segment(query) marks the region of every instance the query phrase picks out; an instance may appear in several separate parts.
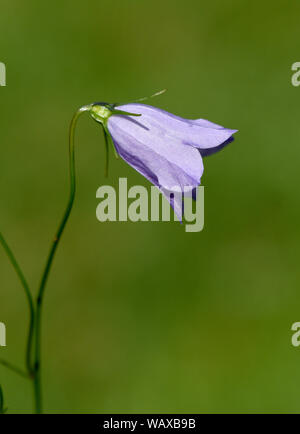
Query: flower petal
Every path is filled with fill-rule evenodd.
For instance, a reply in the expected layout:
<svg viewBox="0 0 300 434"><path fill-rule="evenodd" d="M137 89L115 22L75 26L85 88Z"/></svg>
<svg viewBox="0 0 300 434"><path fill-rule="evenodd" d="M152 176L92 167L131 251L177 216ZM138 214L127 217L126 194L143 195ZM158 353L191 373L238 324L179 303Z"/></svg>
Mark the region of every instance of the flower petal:
<svg viewBox="0 0 300 434"><path fill-rule="evenodd" d="M221 145L231 137L238 130L228 129L203 119L194 120L190 120L179 117L160 109L150 106L142 104L126 104L117 108L125 111L129 111L133 113L138 113L142 115L137 121L143 124L145 128L151 129L152 134L171 139L172 138L182 141L183 144L202 149L214 148Z"/></svg>
<svg viewBox="0 0 300 434"><path fill-rule="evenodd" d="M152 129L142 123L142 119L137 120L130 117L118 116L111 116L108 121L108 128L117 151L122 158L130 165L160 189L173 208L180 221L182 220L182 195L184 191L191 191L200 184L203 168L202 158L198 149L184 145L176 139L165 136L164 137L153 135Z"/></svg>
<svg viewBox="0 0 300 434"><path fill-rule="evenodd" d="M153 183L168 190L179 187L183 190L184 186L195 186L199 185L203 170L202 158L197 149L182 144L178 139L165 135L157 135L150 125L144 122L144 117L138 118L134 118L127 116L111 116L108 121L108 129L111 135L117 150L121 157Z"/></svg>
<svg viewBox="0 0 300 434"><path fill-rule="evenodd" d="M204 157L205 157L213 154L220 151L221 150L226 146L232 142L234 141L234 137L230 137L229 139L224 142L220 145L213 148L203 149L199 149L198 147L198 150L203 158Z"/></svg>

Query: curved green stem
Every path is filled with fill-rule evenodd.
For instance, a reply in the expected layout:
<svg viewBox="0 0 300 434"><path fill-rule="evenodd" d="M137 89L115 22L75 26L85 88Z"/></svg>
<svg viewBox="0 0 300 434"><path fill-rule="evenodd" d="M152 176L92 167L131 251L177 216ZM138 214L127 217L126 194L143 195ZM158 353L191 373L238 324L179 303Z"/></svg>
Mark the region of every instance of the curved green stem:
<svg viewBox="0 0 300 434"><path fill-rule="evenodd" d="M25 378L29 378L29 376L30 374L26 372L14 365L4 360L0 359L0 364L5 367L9 369L15 373Z"/></svg>
<svg viewBox="0 0 300 434"><path fill-rule="evenodd" d="M75 157L74 142L75 128L78 118L82 113L91 109L90 104L79 109L74 115L70 125L69 136L69 152L70 174L70 191L68 203L64 214L53 241L42 277L36 302L35 332L34 381L35 398L36 408L36 413L42 413L42 403L41 380L41 327L42 307L45 289L49 274L58 245L64 230L72 209L74 201L76 188L75 169Z"/></svg>
<svg viewBox="0 0 300 434"><path fill-rule="evenodd" d="M30 290L29 286L19 265L15 257L3 236L0 231L0 242L4 249L8 257L20 280L25 292L29 307L30 315L30 322L28 336L27 341L26 358L25 362L30 377L33 373L33 368L31 364L31 359L32 345L34 326L34 318L35 316L33 300ZM4 362L5 363L1 363L7 367L12 366L8 363Z"/></svg>

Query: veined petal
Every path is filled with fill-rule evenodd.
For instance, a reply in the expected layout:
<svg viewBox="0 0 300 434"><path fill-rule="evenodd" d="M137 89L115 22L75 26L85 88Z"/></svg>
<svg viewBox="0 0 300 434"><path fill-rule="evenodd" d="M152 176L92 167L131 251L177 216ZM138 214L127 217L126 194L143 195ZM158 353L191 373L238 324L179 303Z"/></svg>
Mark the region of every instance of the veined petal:
<svg viewBox="0 0 300 434"><path fill-rule="evenodd" d="M193 120L185 119L172 114L160 109L147 105L134 103L121 106L117 108L134 113L138 113L143 115L137 120L154 135L169 139L174 138L183 142L183 144L202 149L215 148L221 145L231 137L238 130L228 129L203 119Z"/></svg>
<svg viewBox="0 0 300 434"><path fill-rule="evenodd" d="M233 140L233 135L237 130L227 129L204 119L190 120L179 117L157 108L139 103L118 106L116 110L121 110L120 114L115 112L107 119L107 127L117 151L124 160L160 189L170 203L180 220L182 219L182 193L192 196L196 186L200 185L203 172L202 156L207 156L221 149ZM131 116L130 113L140 115L139 117Z"/></svg>
<svg viewBox="0 0 300 434"><path fill-rule="evenodd" d="M155 184L169 190L180 187L183 191L184 186L194 186L199 185L203 170L202 158L197 149L183 145L179 140L174 137L154 134L150 124L144 123L143 116L137 119L126 116L111 116L108 121L108 128L117 150L121 157Z"/></svg>
<svg viewBox="0 0 300 434"><path fill-rule="evenodd" d="M200 184L203 168L202 157L197 149L183 145L174 139L170 140L153 135L151 130L141 124L137 120L133 121L128 117L112 116L108 121L108 128L117 151L122 158L130 165L160 189L173 208L180 221L182 221L182 195L184 191L191 190Z"/></svg>

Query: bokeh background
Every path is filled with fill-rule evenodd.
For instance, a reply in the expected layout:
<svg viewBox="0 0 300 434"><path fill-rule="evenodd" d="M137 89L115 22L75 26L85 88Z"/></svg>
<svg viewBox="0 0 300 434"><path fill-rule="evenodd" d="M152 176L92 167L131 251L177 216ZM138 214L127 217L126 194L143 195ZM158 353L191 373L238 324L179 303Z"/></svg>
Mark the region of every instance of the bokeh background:
<svg viewBox="0 0 300 434"><path fill-rule="evenodd" d="M78 106L95 101L129 101L167 87L168 93L150 103L184 117L208 119L239 131L234 143L221 152L205 159L205 228L201 233L188 234L179 223L99 223L96 219L96 189L103 184L117 185L119 177L128 177L129 185L139 184L150 187L147 181L121 160L111 159L109 180L104 177L105 148L101 128L84 115L80 121L77 136L78 191L75 207L56 258L46 294L43 327L43 371L45 411L50 412L97 413L110 412L300 412L300 349L291 346L291 324L300 320L299 261L300 228L299 169L300 147L299 107L300 89L291 85L291 65L299 59L299 21L300 5L298 1L218 0L154 0L26 1L12 0L1 5L0 24L0 60L7 64L7 87L0 87L0 130L1 144L0 171L1 229L14 250L35 293L51 240L65 206L68 190L68 164L67 139L69 120ZM23 362L28 316L26 301L19 283L4 253L0 250L0 320L7 325L7 348L0 348L0 356L21 366ZM32 391L29 383L0 367L0 378L9 412L32 412Z"/></svg>

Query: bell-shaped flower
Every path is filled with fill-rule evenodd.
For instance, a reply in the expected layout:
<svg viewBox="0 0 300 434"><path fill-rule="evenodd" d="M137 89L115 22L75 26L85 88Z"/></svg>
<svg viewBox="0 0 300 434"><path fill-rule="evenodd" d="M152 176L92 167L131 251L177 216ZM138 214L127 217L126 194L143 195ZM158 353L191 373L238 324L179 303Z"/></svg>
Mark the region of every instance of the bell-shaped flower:
<svg viewBox="0 0 300 434"><path fill-rule="evenodd" d="M182 194L192 193L196 187L200 185L203 172L203 164L202 157L206 156L218 151L233 140L233 134L238 130L228 129L203 119L190 120L179 117L149 105L134 103L118 106L102 103L94 105L92 114L95 119L103 123L106 133L111 138L117 153L130 165L161 190L173 207L176 214L181 220L182 214ZM97 110L101 112L108 110L102 120L96 115Z"/></svg>

